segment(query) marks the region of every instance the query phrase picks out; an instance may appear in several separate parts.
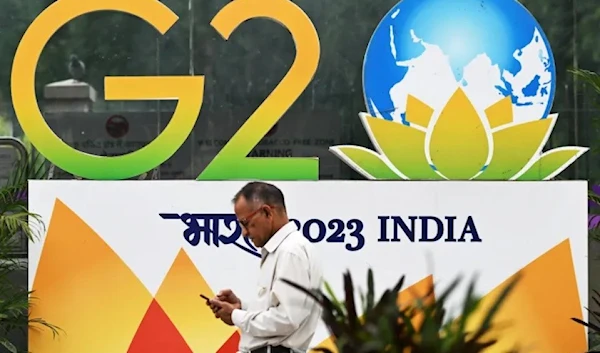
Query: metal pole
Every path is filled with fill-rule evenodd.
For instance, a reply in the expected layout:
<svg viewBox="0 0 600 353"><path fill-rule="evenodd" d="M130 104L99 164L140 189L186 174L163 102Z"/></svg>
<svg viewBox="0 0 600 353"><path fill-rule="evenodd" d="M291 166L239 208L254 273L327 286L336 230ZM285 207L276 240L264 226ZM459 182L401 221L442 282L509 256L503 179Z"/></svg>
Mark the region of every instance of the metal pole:
<svg viewBox="0 0 600 353"><path fill-rule="evenodd" d="M160 77L160 62L161 58L160 45L160 37L158 34L155 41L156 48L155 57L156 75ZM156 137L158 137L161 132L161 100L156 100ZM160 165L151 171L151 179L156 180L160 179Z"/></svg>
<svg viewBox="0 0 600 353"><path fill-rule="evenodd" d="M17 139L12 137L0 137L0 146L7 146L11 147L16 151L17 157L13 160L8 160L9 163L2 162L0 173L1 177L0 182L0 186L3 186L10 179L15 167L16 167L15 162L19 160L27 160L28 156L27 150L23 143Z"/></svg>
<svg viewBox="0 0 600 353"><path fill-rule="evenodd" d="M26 158L28 154L27 150L23 143L19 140L13 137L0 137L0 145L8 145L14 147L19 153L21 158Z"/></svg>
<svg viewBox="0 0 600 353"><path fill-rule="evenodd" d="M194 29L195 21L193 9L194 9L193 4L193 0L188 0L189 23L189 40L188 44L189 48L189 75L193 77L195 73L194 66Z"/></svg>
<svg viewBox="0 0 600 353"><path fill-rule="evenodd" d="M579 146L579 129L578 88L578 79L577 75L573 75L573 81L574 79L573 87L574 123L575 127L574 132L574 138L575 146ZM573 37L572 38L573 62L573 68L578 69L577 33L578 35L577 20L578 22L577 10L577 0L573 0L572 3ZM580 178L579 168L576 167L574 171L574 176L576 180Z"/></svg>
<svg viewBox="0 0 600 353"><path fill-rule="evenodd" d="M188 0L189 22L189 40L188 44L189 48L189 76L195 76L194 61L194 30L195 20L194 11L193 0ZM187 138L191 138L191 151L190 162L190 166L192 177L196 177L192 174L195 173L194 164L194 152L195 148L194 144L195 140L194 135L194 130L192 130L191 135Z"/></svg>

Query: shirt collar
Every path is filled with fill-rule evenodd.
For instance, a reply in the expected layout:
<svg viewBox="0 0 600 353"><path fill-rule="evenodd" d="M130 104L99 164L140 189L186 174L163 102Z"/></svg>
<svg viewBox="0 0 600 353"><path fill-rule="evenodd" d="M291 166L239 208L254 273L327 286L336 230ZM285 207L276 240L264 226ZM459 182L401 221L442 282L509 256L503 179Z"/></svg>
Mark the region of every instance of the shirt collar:
<svg viewBox="0 0 600 353"><path fill-rule="evenodd" d="M266 243L263 248L267 253L273 253L278 247L287 237L287 236L298 229L296 225L292 220L278 230Z"/></svg>

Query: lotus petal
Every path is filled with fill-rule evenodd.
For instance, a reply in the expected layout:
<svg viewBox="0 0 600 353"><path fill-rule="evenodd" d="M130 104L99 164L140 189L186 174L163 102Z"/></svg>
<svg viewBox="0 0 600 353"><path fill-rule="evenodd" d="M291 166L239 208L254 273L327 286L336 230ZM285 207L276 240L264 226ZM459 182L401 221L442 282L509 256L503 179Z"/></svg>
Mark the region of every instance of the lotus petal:
<svg viewBox="0 0 600 353"><path fill-rule="evenodd" d="M548 138L556 120L556 116L552 116L547 118L505 127L493 132L493 156L488 166L483 173L479 175L476 179L481 180L509 180L520 172L534 156L538 155L545 144Z"/></svg>
<svg viewBox="0 0 600 353"><path fill-rule="evenodd" d="M433 109L412 95L407 95L406 112L406 120L412 125L414 124L424 128L428 128L433 113Z"/></svg>
<svg viewBox="0 0 600 353"><path fill-rule="evenodd" d="M376 149L387 158L398 171L408 179L431 180L440 180L443 178L433 170L426 159L424 148L425 144L425 133L418 129L398 123L372 117L365 114L361 114L361 119Z"/></svg>
<svg viewBox="0 0 600 353"><path fill-rule="evenodd" d="M512 100L510 95L505 97L491 106L486 109L485 112L491 129L512 123L513 119Z"/></svg>
<svg viewBox="0 0 600 353"><path fill-rule="evenodd" d="M390 169L380 155L364 147L348 145L343 145L339 146L333 146L328 149L350 167L368 179L376 180L387 179L401 179L399 175L398 175Z"/></svg>
<svg viewBox="0 0 600 353"><path fill-rule="evenodd" d="M486 128L477 112L462 89L458 88L442 111L432 130L429 143L429 153L432 163L442 175L449 179L458 180L467 180L479 174L488 159L490 148Z"/></svg>
<svg viewBox="0 0 600 353"><path fill-rule="evenodd" d="M540 156L540 158L524 173L515 180L524 180L535 181L551 179L560 173L565 169L584 153L589 150L589 148L577 147L561 147L546 152Z"/></svg>

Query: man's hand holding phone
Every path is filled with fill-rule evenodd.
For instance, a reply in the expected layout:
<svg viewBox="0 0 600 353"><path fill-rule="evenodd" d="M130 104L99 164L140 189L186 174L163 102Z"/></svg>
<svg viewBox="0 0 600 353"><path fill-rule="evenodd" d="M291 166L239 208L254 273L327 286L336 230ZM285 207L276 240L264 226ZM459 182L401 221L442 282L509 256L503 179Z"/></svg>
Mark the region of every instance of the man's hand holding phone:
<svg viewBox="0 0 600 353"><path fill-rule="evenodd" d="M241 300L229 289L226 289L222 290L218 293L216 298L220 301L232 304L238 309L241 309Z"/></svg>
<svg viewBox="0 0 600 353"><path fill-rule="evenodd" d="M211 309L215 315L215 317L220 319L224 322L229 325L233 325L233 322L231 320L231 313L236 309L241 309L241 301L230 289L226 289L219 292L215 298L211 299L204 295L200 294L201 297L206 300L206 303Z"/></svg>
<svg viewBox="0 0 600 353"><path fill-rule="evenodd" d="M207 303L210 301L210 300L211 299L206 296L202 294L200 294L200 297L206 300Z"/></svg>
<svg viewBox="0 0 600 353"><path fill-rule="evenodd" d="M220 307L216 302L211 302L211 299L206 296L202 294L200 294L200 297L206 301L206 305L209 306L217 318L217 312Z"/></svg>

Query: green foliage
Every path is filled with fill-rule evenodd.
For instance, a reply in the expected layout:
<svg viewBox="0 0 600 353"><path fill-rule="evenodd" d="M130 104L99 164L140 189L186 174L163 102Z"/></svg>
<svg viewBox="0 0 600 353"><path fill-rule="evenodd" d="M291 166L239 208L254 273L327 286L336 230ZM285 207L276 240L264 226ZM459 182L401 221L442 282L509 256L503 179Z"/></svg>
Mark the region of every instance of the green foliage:
<svg viewBox="0 0 600 353"><path fill-rule="evenodd" d="M3 116L0 116L0 136L12 136L12 125L11 121L7 118Z"/></svg>
<svg viewBox="0 0 600 353"><path fill-rule="evenodd" d="M28 211L27 198L27 185L28 179L44 178L46 174L41 155L35 152L19 160L13 172L6 185L0 189L0 344L12 353L17 353L17 348L10 340L11 334L18 330L25 331L31 326L50 329L55 336L61 329L40 318L29 318L28 308L36 298L32 296L26 287L15 284L13 276L16 271L26 271L27 267L22 260L13 257L13 251L21 236L30 241L35 241L44 230L44 226L39 216Z"/></svg>
<svg viewBox="0 0 600 353"><path fill-rule="evenodd" d="M590 340L591 342L590 347L592 347L589 352L600 352L600 311L596 311L586 308L587 312L588 310L590 320L587 322L577 318L572 318L570 319L582 325L586 326L589 330ZM592 300L594 301L596 305L600 307L600 294L597 290L593 290Z"/></svg>
<svg viewBox="0 0 600 353"><path fill-rule="evenodd" d="M585 83L587 83L596 93L600 94L600 75L597 73L588 70L578 69L571 69L570 72L574 74L574 75L583 79Z"/></svg>
<svg viewBox="0 0 600 353"><path fill-rule="evenodd" d="M487 310L478 328L472 331L467 331L467 324L480 307L482 298L474 295L475 281L471 282L465 295L460 316L456 318L446 318L446 302L461 281L459 277L438 296L434 297L433 286L425 296L416 299L412 304L401 307L397 304L398 296L404 284L404 275L394 287L385 291L379 300L375 303L375 295L373 273L369 268L367 282L367 293L360 293L363 317L358 317L353 281L349 272L344 274L344 284L345 298L344 302L339 301L326 283L325 290L305 288L289 280L283 280L288 284L305 293L318 302L323 308L322 318L333 336L339 353L478 353L495 344L495 340L489 337L494 317L520 277L516 275ZM318 347L316 351L331 353L328 349Z"/></svg>
<svg viewBox="0 0 600 353"><path fill-rule="evenodd" d="M598 207L589 207L588 212L590 216L588 223L588 230L589 238L596 241L600 241L600 224L596 225L597 226L592 226L593 222L600 216L600 195L596 194L593 190L588 190L588 200L598 205Z"/></svg>
<svg viewBox="0 0 600 353"><path fill-rule="evenodd" d="M588 212L593 217L590 217L588 227L589 231L588 231L590 239L597 241L600 241L600 225L592 227L592 221L595 221L600 215L600 195L598 195L592 190L588 190L588 200L598 205L598 207L590 207ZM600 94L600 75L592 71L581 69L572 69L568 71L580 78L591 88L598 94ZM599 151L598 146L591 151L595 154ZM590 184L595 185L599 184L595 181L590 181Z"/></svg>
<svg viewBox="0 0 600 353"><path fill-rule="evenodd" d="M27 190L27 186L28 180L35 180L48 179L50 170L49 164L45 158L33 147L27 138L24 137L20 139L26 147L27 153L27 157L24 159L19 159L16 163L15 167L7 185L11 185L13 188L17 188L24 192Z"/></svg>

